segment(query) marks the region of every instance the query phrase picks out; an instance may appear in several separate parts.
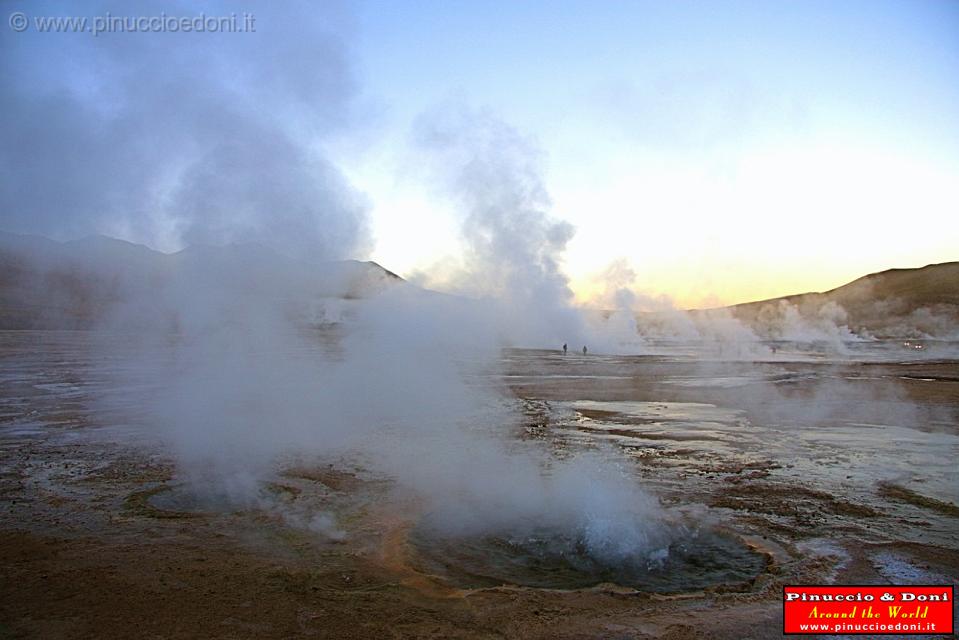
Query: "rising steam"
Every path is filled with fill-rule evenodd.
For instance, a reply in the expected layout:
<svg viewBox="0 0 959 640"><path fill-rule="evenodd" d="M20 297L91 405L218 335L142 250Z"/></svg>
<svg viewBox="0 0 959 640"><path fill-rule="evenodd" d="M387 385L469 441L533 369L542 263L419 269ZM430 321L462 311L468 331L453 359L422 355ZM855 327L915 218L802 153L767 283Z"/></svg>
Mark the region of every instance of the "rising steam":
<svg viewBox="0 0 959 640"><path fill-rule="evenodd" d="M616 453L560 459L517 436L523 429L517 401L491 377L503 345L546 346L593 344L597 351L642 351L663 334L706 341L746 358L770 353L763 341L810 336L843 343L843 309L828 307L812 325L784 305L764 316L767 336L724 312L688 316L637 294L634 274L622 263L607 274L611 321L590 324L575 308L561 261L574 229L552 215L536 144L488 112L445 104L418 119L412 137L433 181L460 213L464 251L458 265L431 282L457 295L441 295L383 277L370 287L371 265L336 265L332 260L364 256L370 245L364 197L348 183L323 148L353 125L356 87L350 70L347 21L325 5L287 3L258 7L258 32L251 34L169 34L167 43L129 33L98 39L60 34L54 48L38 32L0 40L0 69L6 79L0 127L0 203L10 230L64 237L104 232L171 250L188 249L153 260L135 248L123 255L130 272L111 280L107 245L90 244L88 257L111 286L99 324L103 360L123 365L112 370L115 393L104 398L105 409L130 412L174 453L182 476L197 491L215 491L238 503L258 503L263 485L294 457L319 463L339 457L356 459L420 501L448 533L522 535L537 527L563 531L609 561L662 552L666 535L662 508L615 461ZM332 535L343 535L328 513L295 515ZM651 303L661 315L644 325L635 314ZM97 11L124 10L105 3Z"/></svg>
<svg viewBox="0 0 959 640"><path fill-rule="evenodd" d="M98 39L86 34L13 33L5 29L0 37L0 69L5 81L0 98L0 172L3 176L0 204L7 231L65 238L101 233L172 250L188 244L263 243L295 256L328 259L361 256L369 247L365 202L323 152L325 142L350 128L356 91L343 34L351 31L347 20L331 7L296 2L279 7L257 6L258 26L255 33L116 33ZM84 6L91 15L127 15L136 6L115 1ZM201 7L183 2L182 14L230 15L230 5L210 2ZM6 9L32 11L37 5L10 3ZM178 7L167 4L162 8L173 15Z"/></svg>
<svg viewBox="0 0 959 640"><path fill-rule="evenodd" d="M521 134L489 114L445 106L420 118L415 137L442 188L462 211L465 256L450 288L486 302L434 295L404 284L355 291L329 260L362 255L369 247L364 201L323 151L326 142L350 129L356 92L343 35L350 27L333 9L302 4L258 8L256 34L168 34L166 42L133 34L59 36L55 49L38 33L3 39L4 121L0 128L4 185L0 199L10 230L65 237L102 232L182 252L153 260L135 248L120 252L130 271L119 282L109 279L116 246L89 242L78 249L82 265L100 281L108 282L98 327L106 330L98 348L123 371L103 403L108 409L131 411L176 454L181 474L199 492L216 492L237 503L260 501L260 487L292 456L317 460L351 455L425 501L448 522L503 532L543 520L582 532L598 550L603 531L616 531L621 544L644 545L655 504L613 468L582 461L567 464L515 441L522 424L515 403L487 377L503 342L554 345L580 336L560 262L573 228L551 217L536 150ZM326 515L296 517L341 535ZM45 73L68 66L77 70L71 75ZM100 12L124 10L108 3L96 7ZM208 15L226 7L205 6Z"/></svg>
<svg viewBox="0 0 959 640"><path fill-rule="evenodd" d="M461 235L464 247L461 262L452 269L425 279L427 285L486 299L493 304L503 339L512 344L555 347L567 341L581 343L584 333L579 316L571 308L572 292L561 269L563 254L575 231L570 224L550 216L551 201L544 183L540 154L533 142L488 112L473 110L458 104L445 105L421 116L415 126L414 139L443 194L452 199L461 215Z"/></svg>

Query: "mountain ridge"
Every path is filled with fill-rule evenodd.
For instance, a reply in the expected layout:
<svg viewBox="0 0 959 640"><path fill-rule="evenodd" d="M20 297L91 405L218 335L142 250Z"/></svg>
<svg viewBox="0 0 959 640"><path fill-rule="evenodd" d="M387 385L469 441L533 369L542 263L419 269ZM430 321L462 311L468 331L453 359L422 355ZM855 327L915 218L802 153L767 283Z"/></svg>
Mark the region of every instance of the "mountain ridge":
<svg viewBox="0 0 959 640"><path fill-rule="evenodd" d="M100 235L60 243L43 237L0 232L0 329L88 329L93 327L115 306L134 291L141 293L196 280L200 285L213 286L213 279L222 276L224 282L242 279L260 290L304 292L310 298L335 298L350 299L367 297L393 284L406 282L396 274L371 261L346 260L332 261L300 261L280 253L264 245L238 244L222 246L193 245L175 253L160 252L143 245Z"/></svg>
<svg viewBox="0 0 959 640"><path fill-rule="evenodd" d="M770 317L791 307L803 318L822 318L826 316L837 323L843 323L856 333L883 336L943 335L955 332L959 322L959 260L911 268L893 268L865 275L840 286L826 291L795 294L723 307L739 320L755 327L767 324Z"/></svg>
<svg viewBox="0 0 959 640"><path fill-rule="evenodd" d="M369 297L393 284L406 283L403 278L375 262L352 260L324 261L299 261L262 244L192 245L175 253L164 253L139 244L100 235L61 243L44 237L0 232L0 329L90 329L131 289L161 288L177 277L197 280L209 286L242 277L247 284L262 291L293 291L305 294L306 299L329 298L351 299ZM957 335L959 324L959 260L910 268L893 268L865 275L830 290L795 294L716 308L689 311L693 315L728 314L752 328L763 338L778 339L785 326L798 321L843 326L860 335L890 336ZM294 303L302 307L308 300L299 299Z"/></svg>

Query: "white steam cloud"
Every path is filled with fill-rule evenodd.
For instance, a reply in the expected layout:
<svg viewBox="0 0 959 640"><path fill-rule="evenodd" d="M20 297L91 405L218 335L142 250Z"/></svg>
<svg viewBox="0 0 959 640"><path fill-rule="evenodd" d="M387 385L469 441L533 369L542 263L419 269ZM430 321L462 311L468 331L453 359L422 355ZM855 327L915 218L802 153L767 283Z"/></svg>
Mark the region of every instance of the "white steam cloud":
<svg viewBox="0 0 959 640"><path fill-rule="evenodd" d="M198 245L135 268L131 252L114 266L132 271L116 281L101 323L103 354L123 363L113 394L104 399L110 410L135 408L145 426L167 443L194 490L220 492L235 501L256 501L263 484L293 458L318 463L345 456L395 480L396 487L421 499L449 533L513 534L545 526L582 541L596 555L611 560L662 551L664 516L656 501L607 455L558 459L533 442L522 441L518 402L491 377L503 345L560 347L591 342L597 350L642 350L658 334L715 344L721 356L748 358L770 353L763 340L812 335L842 342L843 310L829 307L811 327L785 306L765 320L775 332L764 337L726 312L692 315L665 310L666 303L637 294L634 273L623 263L607 273L613 320L589 326L576 308L561 264L573 227L551 216L540 155L529 139L487 112L447 104L419 118L413 136L431 177L462 214L464 255L441 284L464 297L435 294L388 278L373 265L328 262L363 255L369 246L364 201L323 151L325 144L351 126L354 83L348 62L347 21L326 5L286 3L258 9L256 34L172 34L164 40L126 33L96 40L85 34L59 35L56 48L40 34L3 35L0 65L7 87L0 97L5 116L0 126L0 204L10 230L64 236L101 231L166 247ZM291 517L335 536L344 535L330 515L295 513ZM658 306L658 330L636 320L637 309ZM108 273L111 256L94 245L101 273ZM96 12L130 13L130 5L103 4ZM228 12L222 5L206 5L205 13Z"/></svg>
<svg viewBox="0 0 959 640"><path fill-rule="evenodd" d="M550 217L551 200L544 184L540 153L533 142L487 111L472 110L460 104L447 104L420 117L415 127L415 140L443 193L449 196L462 214L461 234L465 250L458 266L439 276L426 277L426 284L484 299L494 307L504 340L512 344L555 347L565 342L580 342L584 334L579 315L571 308L572 292L561 269L563 254L575 231L569 223Z"/></svg>
<svg viewBox="0 0 959 640"><path fill-rule="evenodd" d="M363 254L369 246L364 202L322 150L333 137L350 131L355 91L343 34L350 25L327 5L288 4L257 9L257 33L87 36L59 35L55 48L38 33L3 38L3 68L9 88L0 99L8 116L0 127L5 182L0 199L10 230L66 237L97 231L183 252L166 255L100 241L71 245L79 263L106 286L98 319L101 355L122 366L102 404L114 415L129 415L168 445L192 491L211 493L240 504L260 504L263 486L293 460L315 464L346 457L394 480L398 491L418 497L449 531L511 534L544 524L584 540L598 555L641 554L662 543L657 504L616 466L590 456L562 462L536 444L523 442L518 402L490 377L503 343L560 345L583 335L560 262L573 228L551 217L536 147L490 114L445 107L423 116L415 127L418 147L435 170L432 177L462 210L466 254L451 287L469 298L437 295L387 278L373 265L329 263ZM287 518L336 537L345 535L330 514L294 511ZM106 3L87 10L124 16L133 7ZM205 5L206 14L229 13L222 5ZM109 274L127 268L122 279Z"/></svg>
<svg viewBox="0 0 959 640"><path fill-rule="evenodd" d="M281 7L257 4L255 33L113 33L94 38L88 33L41 33L31 28L21 34L5 28L0 36L0 72L5 80L0 105L5 117L0 125L0 201L5 230L64 238L103 233L172 250L190 244L259 242L294 255L327 259L360 256L369 248L364 198L350 187L322 150L325 142L350 126L356 91L343 34L351 31L348 21L333 6L291 1ZM102 2L93 4L6 3L6 10L53 15L154 15L161 7L145 3ZM229 15L236 8L222 3L165 3L161 8L169 15Z"/></svg>

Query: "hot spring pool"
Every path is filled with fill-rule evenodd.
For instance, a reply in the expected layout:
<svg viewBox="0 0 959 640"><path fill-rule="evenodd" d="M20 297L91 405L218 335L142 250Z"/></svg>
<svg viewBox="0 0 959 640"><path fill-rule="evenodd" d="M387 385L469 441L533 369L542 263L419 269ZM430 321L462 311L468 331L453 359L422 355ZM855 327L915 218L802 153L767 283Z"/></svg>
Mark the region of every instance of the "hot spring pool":
<svg viewBox="0 0 959 640"><path fill-rule="evenodd" d="M595 557L578 541L554 532L532 532L521 535L464 537L446 535L426 522L412 529L410 540L413 562L420 571L437 576L460 588L471 589L510 585L547 589L583 589L606 583L652 593L677 593L700 590L707 587L748 583L766 569L769 558L733 535L716 530L681 531L669 545L653 552L611 561Z"/></svg>

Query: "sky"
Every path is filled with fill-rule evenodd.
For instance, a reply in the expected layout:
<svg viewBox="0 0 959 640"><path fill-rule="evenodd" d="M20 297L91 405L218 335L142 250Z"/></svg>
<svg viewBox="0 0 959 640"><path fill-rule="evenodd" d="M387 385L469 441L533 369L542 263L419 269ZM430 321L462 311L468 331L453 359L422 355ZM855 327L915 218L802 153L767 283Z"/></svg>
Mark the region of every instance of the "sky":
<svg viewBox="0 0 959 640"><path fill-rule="evenodd" d="M636 287L648 293L671 295L681 307L729 303L837 286L867 273L894 267L912 267L959 258L959 3L923 2L624 2L362 3L358 12L358 72L366 93L383 101L384 136L376 151L350 166L349 175L371 195L376 242L372 257L402 274L426 268L455 244L457 214L421 181L396 169L408 163L402 143L409 121L434 104L452 100L487 107L535 141L543 155L553 214L577 227L563 263L579 299L587 299L603 286L598 277L614 259L626 259L636 273Z"/></svg>
<svg viewBox="0 0 959 640"><path fill-rule="evenodd" d="M556 253L578 301L589 304L607 287L611 267L639 293L668 296L679 308L714 306L838 286L869 272L959 259L959 3L929 0L902 2L388 2L376 0L312 3L36 3L7 0L0 33L4 122L0 124L0 230L68 238L102 232L169 251L191 243L267 241L332 258L369 258L414 281L438 282L468 248L463 230L470 213L436 178L435 163L417 138L425 120L453 111L493 123L521 143L550 220L570 223L576 232ZM7 15L151 15L248 12L256 17L256 33L38 33L34 23L15 33Z"/></svg>

